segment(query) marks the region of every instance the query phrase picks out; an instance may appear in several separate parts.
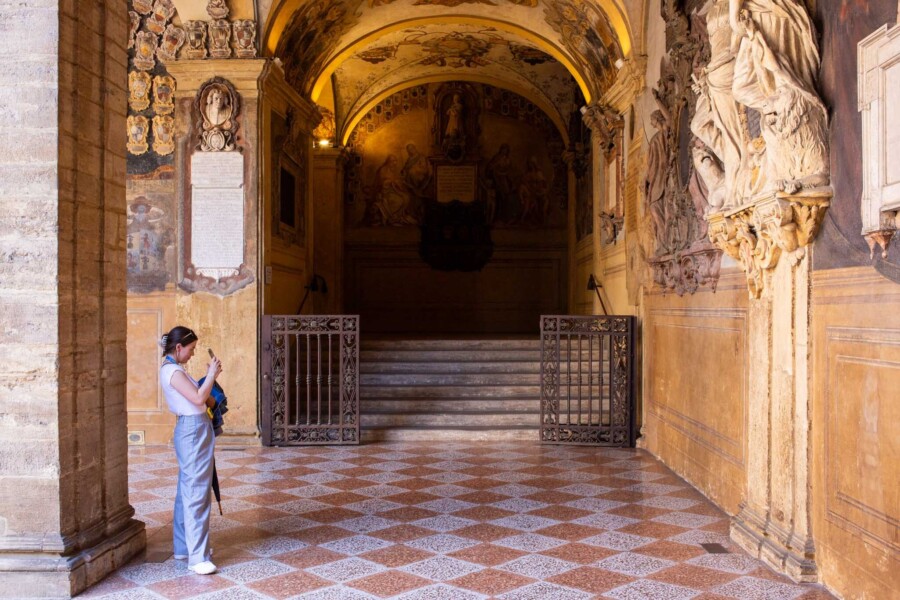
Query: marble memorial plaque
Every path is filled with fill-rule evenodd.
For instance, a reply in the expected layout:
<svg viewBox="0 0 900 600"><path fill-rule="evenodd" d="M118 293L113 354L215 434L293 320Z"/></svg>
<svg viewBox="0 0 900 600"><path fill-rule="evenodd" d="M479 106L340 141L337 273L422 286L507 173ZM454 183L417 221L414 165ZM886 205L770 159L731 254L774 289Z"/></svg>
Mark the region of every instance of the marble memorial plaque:
<svg viewBox="0 0 900 600"><path fill-rule="evenodd" d="M447 203L457 200L464 203L470 203L475 200L476 190L476 167L471 165L465 166L439 165L436 171L436 198L439 203Z"/></svg>
<svg viewBox="0 0 900 600"><path fill-rule="evenodd" d="M192 197L191 204L191 261L199 274L217 279L237 275L244 259L244 212L243 157L239 152L196 152L192 155L191 168Z"/></svg>

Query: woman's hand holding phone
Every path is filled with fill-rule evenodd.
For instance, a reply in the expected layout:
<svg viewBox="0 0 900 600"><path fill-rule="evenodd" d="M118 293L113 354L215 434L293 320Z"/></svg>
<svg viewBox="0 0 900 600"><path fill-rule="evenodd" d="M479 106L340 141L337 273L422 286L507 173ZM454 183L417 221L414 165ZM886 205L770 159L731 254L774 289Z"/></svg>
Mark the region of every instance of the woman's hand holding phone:
<svg viewBox="0 0 900 600"><path fill-rule="evenodd" d="M208 352L211 360L208 366L208 376L214 379L217 378L220 373L221 375L222 367L221 362L215 355L211 348L208 348Z"/></svg>

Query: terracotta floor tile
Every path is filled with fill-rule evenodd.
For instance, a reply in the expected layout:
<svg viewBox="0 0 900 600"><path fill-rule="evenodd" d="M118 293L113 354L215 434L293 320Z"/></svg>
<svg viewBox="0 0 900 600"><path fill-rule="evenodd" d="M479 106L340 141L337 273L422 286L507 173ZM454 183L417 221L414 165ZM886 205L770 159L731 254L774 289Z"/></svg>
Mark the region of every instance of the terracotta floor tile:
<svg viewBox="0 0 900 600"><path fill-rule="evenodd" d="M511 511L491 506L477 506L471 508L465 509L451 513L455 516L462 518L466 518L479 521L490 521L517 514Z"/></svg>
<svg viewBox="0 0 900 600"><path fill-rule="evenodd" d="M553 505L531 511L527 514L529 514L541 517L551 518L560 521L570 521L584 517L592 514L591 511L565 506Z"/></svg>
<svg viewBox="0 0 900 600"><path fill-rule="evenodd" d="M550 578L548 581L562 585L590 592L595 594L599 594L634 581L635 578L618 573L594 567L584 566Z"/></svg>
<svg viewBox="0 0 900 600"><path fill-rule="evenodd" d="M488 523L480 523L480 524L468 526L454 531L452 534L484 542L488 542L492 541L520 533L520 531L513 529Z"/></svg>
<svg viewBox="0 0 900 600"><path fill-rule="evenodd" d="M578 543L569 543L557 547L542 551L541 554L567 561L579 564L591 564L618 553L618 551L601 547Z"/></svg>
<svg viewBox="0 0 900 600"><path fill-rule="evenodd" d="M499 595L532 583L534 579L517 574L493 569L485 569L448 582L452 585L472 590L485 595Z"/></svg>
<svg viewBox="0 0 900 600"><path fill-rule="evenodd" d="M649 576L650 579L701 590L708 590L713 587L724 584L738 578L739 575L691 565L680 564L671 568L660 571Z"/></svg>
<svg viewBox="0 0 900 600"><path fill-rule="evenodd" d="M549 504L564 504L571 501L580 499L581 497L574 494L552 490L547 490L524 496L526 498ZM529 481L527 485L533 485L533 482Z"/></svg>
<svg viewBox="0 0 900 600"><path fill-rule="evenodd" d="M229 513L225 516L230 520L248 524L254 524L289 516L288 513L274 509L261 507L259 508L246 510L237 512Z"/></svg>
<svg viewBox="0 0 900 600"><path fill-rule="evenodd" d="M437 474L442 472L441 470L426 466L421 465L398 470L396 473L409 477L422 478L431 475Z"/></svg>
<svg viewBox="0 0 900 600"><path fill-rule="evenodd" d="M427 502L440 499L440 497L432 494L419 491L409 491L389 496L384 497L384 499L393 502L410 506L413 506Z"/></svg>
<svg viewBox="0 0 900 600"><path fill-rule="evenodd" d="M487 566L496 566L516 559L528 553L510 548L488 544L479 544L479 545L466 548L450 553L449 556L470 562Z"/></svg>
<svg viewBox="0 0 900 600"><path fill-rule="evenodd" d="M476 491L456 496L454 498L468 502L479 504L490 504L508 499L509 497L498 494L485 490ZM495 481L494 486L498 485Z"/></svg>
<svg viewBox="0 0 900 600"><path fill-rule="evenodd" d="M659 558L676 561L685 561L696 556L706 554L706 551L697 546L678 543L664 540L645 545L635 549L635 552Z"/></svg>
<svg viewBox="0 0 900 600"><path fill-rule="evenodd" d="M502 472L497 469L484 466L477 466L458 471L463 474L470 475L476 477L485 477L496 474Z"/></svg>
<svg viewBox="0 0 900 600"><path fill-rule="evenodd" d="M344 508L336 507L332 508L307 512L300 515L304 518L322 523L333 523L362 516L362 513Z"/></svg>
<svg viewBox="0 0 900 600"><path fill-rule="evenodd" d="M642 521L618 529L617 532L627 533L635 535L660 539L664 539L687 531L687 529L673 525L649 521Z"/></svg>
<svg viewBox="0 0 900 600"><path fill-rule="evenodd" d="M375 469L359 466L354 468L339 470L338 473L348 477L354 477L359 478L367 475L371 475L376 474L382 472Z"/></svg>
<svg viewBox="0 0 900 600"><path fill-rule="evenodd" d="M271 557L274 560L301 569L337 561L346 558L345 555L317 546L310 546L310 547Z"/></svg>
<svg viewBox="0 0 900 600"><path fill-rule="evenodd" d="M767 566L761 565L759 568L747 574L749 576L761 579L764 579L780 583L789 584L793 582L787 577L779 574Z"/></svg>
<svg viewBox="0 0 900 600"><path fill-rule="evenodd" d="M627 504L627 505L610 509L608 513L632 518L649 520L659 516L665 515L671 512L670 510L634 504ZM608 495L604 495L603 499L613 500L613 498L609 498Z"/></svg>
<svg viewBox="0 0 900 600"><path fill-rule="evenodd" d="M138 587L134 582L130 581L115 573L108 576L78 596L79 599L95 598L119 592Z"/></svg>
<svg viewBox="0 0 900 600"><path fill-rule="evenodd" d="M373 485L372 481L350 477L349 478L327 482L328 487L349 491L360 489Z"/></svg>
<svg viewBox="0 0 900 600"><path fill-rule="evenodd" d="M417 538L433 535L433 531L409 524L405 524L391 527L370 533L371 536L383 539L396 543L400 543Z"/></svg>
<svg viewBox="0 0 900 600"><path fill-rule="evenodd" d="M433 553L423 550L412 548L402 545L396 545L386 548L372 551L359 555L359 557L393 568L399 567L426 559L434 555Z"/></svg>
<svg viewBox="0 0 900 600"><path fill-rule="evenodd" d="M245 496L240 499L242 500L256 504L263 507L266 507L296 500L298 496L296 496L278 491L273 491L265 493L251 496ZM223 490L223 495L227 495L227 490Z"/></svg>
<svg viewBox="0 0 900 600"><path fill-rule="evenodd" d="M311 545L317 545L328 542L348 537L353 536L353 532L334 526L319 526L290 533L289 536L307 543Z"/></svg>
<svg viewBox="0 0 900 600"><path fill-rule="evenodd" d="M476 490L489 490L503 484L496 480L487 478L472 478L474 479L469 479L458 482L458 485Z"/></svg>
<svg viewBox="0 0 900 600"><path fill-rule="evenodd" d="M430 584L430 580L400 571L392 570L352 581L346 585L383 598L395 596Z"/></svg>
<svg viewBox="0 0 900 600"><path fill-rule="evenodd" d="M535 531L535 533L542 535L570 541L576 541L603 533L604 530L584 525L569 523L562 523L543 528Z"/></svg>
<svg viewBox="0 0 900 600"><path fill-rule="evenodd" d="M570 482L560 479L548 477L541 477L539 478L527 480L527 485L540 488L547 490L552 490L564 487Z"/></svg>
<svg viewBox="0 0 900 600"><path fill-rule="evenodd" d="M710 592L704 592L697 596L695 596L690 600L736 600L731 596L725 596L717 594ZM834 600L832 596L828 596L829 600Z"/></svg>
<svg viewBox="0 0 900 600"><path fill-rule="evenodd" d="M368 499L370 497L348 491L344 491L315 497L314 500L334 506L339 507L358 502Z"/></svg>
<svg viewBox="0 0 900 600"><path fill-rule="evenodd" d="M640 501L646 498L648 495L638 492L618 489L613 491L602 494L600 497L604 499L630 503Z"/></svg>
<svg viewBox="0 0 900 600"><path fill-rule="evenodd" d="M286 469L280 470L278 474L286 478L292 479L312 474L318 472L303 466L298 466Z"/></svg>
<svg viewBox="0 0 900 600"><path fill-rule="evenodd" d="M223 590L235 586L234 582L217 575L208 576L191 574L173 579L169 579L146 587L148 589L166 598L173 600L178 600L202 594Z"/></svg>
<svg viewBox="0 0 900 600"><path fill-rule="evenodd" d="M331 585L330 581L302 571L289 573L250 583L246 587L277 599L286 598Z"/></svg>
<svg viewBox="0 0 900 600"><path fill-rule="evenodd" d="M419 490L432 487L439 485L439 482L420 478L411 478L403 480L392 482L392 485L410 490Z"/></svg>
<svg viewBox="0 0 900 600"><path fill-rule="evenodd" d="M380 516L397 521L406 522L415 521L436 516L438 513L429 510L416 507L403 507L379 513Z"/></svg>
<svg viewBox="0 0 900 600"><path fill-rule="evenodd" d="M303 483L292 476L286 476L286 479L281 479L269 481L259 484L262 487L275 491L286 490L296 488Z"/></svg>

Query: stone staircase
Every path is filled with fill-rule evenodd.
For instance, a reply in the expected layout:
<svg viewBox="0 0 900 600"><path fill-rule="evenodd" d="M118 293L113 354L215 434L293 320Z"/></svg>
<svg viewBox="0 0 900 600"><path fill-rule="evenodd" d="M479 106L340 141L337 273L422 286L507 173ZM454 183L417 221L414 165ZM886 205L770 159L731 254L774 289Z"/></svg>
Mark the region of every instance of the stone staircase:
<svg viewBox="0 0 900 600"><path fill-rule="evenodd" d="M360 356L360 394L362 440L478 440L539 440L540 402L540 343L537 338L467 339L367 339L363 337Z"/></svg>

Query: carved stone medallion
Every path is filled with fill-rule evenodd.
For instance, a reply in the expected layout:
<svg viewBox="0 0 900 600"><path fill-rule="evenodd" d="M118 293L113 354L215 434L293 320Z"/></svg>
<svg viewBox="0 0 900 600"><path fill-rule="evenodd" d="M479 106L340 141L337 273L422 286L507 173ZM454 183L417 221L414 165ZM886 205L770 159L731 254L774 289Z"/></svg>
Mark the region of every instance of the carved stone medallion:
<svg viewBox="0 0 900 600"><path fill-rule="evenodd" d="M191 59L201 59L207 57L207 23L204 21L195 20L187 22L186 26L187 32L187 42L189 46L187 50L187 56Z"/></svg>
<svg viewBox="0 0 900 600"><path fill-rule="evenodd" d="M160 155L165 156L171 154L175 148L175 121L173 116L166 116L158 115L153 117L153 151Z"/></svg>
<svg viewBox="0 0 900 600"><path fill-rule="evenodd" d="M133 6L137 12L141 14L146 15L150 13L152 9L153 4L152 0L133 0Z"/></svg>
<svg viewBox="0 0 900 600"><path fill-rule="evenodd" d="M146 26L148 30L156 34L162 34L165 30L167 24L175 12L175 8L171 0L157 0L154 4L150 15L146 22Z"/></svg>
<svg viewBox="0 0 900 600"><path fill-rule="evenodd" d="M134 11L129 11L130 24L128 46L128 50L134 47L135 40L135 36L141 25L141 15Z"/></svg>
<svg viewBox="0 0 900 600"><path fill-rule="evenodd" d="M149 123L146 117L138 115L127 116L127 148L130 153L134 155L142 155L148 151L147 137L149 132Z"/></svg>
<svg viewBox="0 0 900 600"><path fill-rule="evenodd" d="M157 36L151 32L141 31L136 34L135 41L135 51L133 60L135 68L144 71L148 71L153 69L156 63L154 56L157 48Z"/></svg>
<svg viewBox="0 0 900 600"><path fill-rule="evenodd" d="M256 22L248 19L236 20L233 24L233 32L235 44L235 54L240 58L251 58L256 56Z"/></svg>
<svg viewBox="0 0 900 600"><path fill-rule="evenodd" d="M147 72L133 71L129 73L129 93L128 104L131 109L138 112L145 110L150 104L151 78Z"/></svg>
<svg viewBox="0 0 900 600"><path fill-rule="evenodd" d="M209 50L210 54L213 58L228 58L231 54L232 50L230 45L231 35L231 26L225 19L219 19L209 23L209 38L210 46Z"/></svg>
<svg viewBox="0 0 900 600"><path fill-rule="evenodd" d="M206 10L210 17L215 20L228 18L229 10L225 0L208 0Z"/></svg>
<svg viewBox="0 0 900 600"><path fill-rule="evenodd" d="M153 80L153 89L154 97L153 110L158 114L166 115L174 112L174 99L175 81L173 77L169 76L156 76Z"/></svg>
<svg viewBox="0 0 900 600"><path fill-rule="evenodd" d="M177 52L184 43L186 38L186 34L183 29L170 23L162 35L160 44L157 53L158 58L164 61L172 61L176 60Z"/></svg>
<svg viewBox="0 0 900 600"><path fill-rule="evenodd" d="M204 84L200 89L196 97L194 105L196 117L201 124L200 140L198 147L201 151L210 152L231 151L236 149L235 140L235 134L237 130L237 118L239 111L239 97L235 89L227 80L217 77Z"/></svg>

